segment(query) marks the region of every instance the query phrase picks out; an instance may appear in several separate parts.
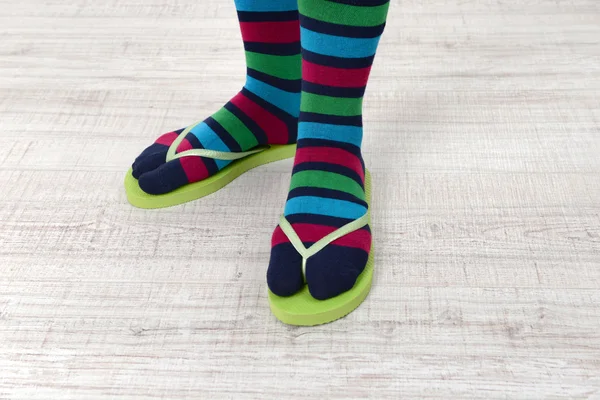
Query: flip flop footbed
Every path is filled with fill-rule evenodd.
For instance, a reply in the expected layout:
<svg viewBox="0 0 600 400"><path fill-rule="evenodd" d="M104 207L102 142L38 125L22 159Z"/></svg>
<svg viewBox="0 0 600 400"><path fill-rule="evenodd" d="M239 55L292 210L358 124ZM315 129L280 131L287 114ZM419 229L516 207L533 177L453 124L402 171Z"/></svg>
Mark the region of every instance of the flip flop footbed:
<svg viewBox="0 0 600 400"><path fill-rule="evenodd" d="M367 296L370 290L373 276L374 264L374 251L372 246L367 263L352 289L333 298L325 300L318 300L312 297L306 284L298 293L288 297L280 297L269 291L268 296L271 310L278 319L286 324L304 326L318 325L334 321L347 315L359 306ZM371 195L371 176L367 170L365 184L366 198L370 209Z"/></svg>
<svg viewBox="0 0 600 400"><path fill-rule="evenodd" d="M293 157L295 155L296 147L295 143L288 145L272 145L267 149L258 153L253 154L241 159L234 161L216 174L204 180L183 186L169 193L160 195L152 195L144 192L139 186L138 180L133 177L131 168L128 172L125 178L125 189L128 201L134 206L139 208L150 209L170 207L198 199L213 193L219 190L247 171L261 165Z"/></svg>

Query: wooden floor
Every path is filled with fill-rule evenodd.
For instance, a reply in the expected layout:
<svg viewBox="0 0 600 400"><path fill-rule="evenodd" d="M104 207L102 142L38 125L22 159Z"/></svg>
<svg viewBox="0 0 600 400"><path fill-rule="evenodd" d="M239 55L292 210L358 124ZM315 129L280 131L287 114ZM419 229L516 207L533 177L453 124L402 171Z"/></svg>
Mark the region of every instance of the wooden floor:
<svg viewBox="0 0 600 400"><path fill-rule="evenodd" d="M359 309L340 321L312 329L280 324L269 312L265 280L271 233L283 208L292 161L268 165L245 175L217 194L188 205L157 211L136 210L127 204L121 182L133 158L160 133L184 126L213 112L242 86L244 70L240 38L232 0L123 1L0 0L0 399L302 399L306 398L439 399L600 399L600 3L596 0L471 1L447 0L394 0L366 99L365 157L374 177L373 225L376 253L376 276L371 294Z"/></svg>

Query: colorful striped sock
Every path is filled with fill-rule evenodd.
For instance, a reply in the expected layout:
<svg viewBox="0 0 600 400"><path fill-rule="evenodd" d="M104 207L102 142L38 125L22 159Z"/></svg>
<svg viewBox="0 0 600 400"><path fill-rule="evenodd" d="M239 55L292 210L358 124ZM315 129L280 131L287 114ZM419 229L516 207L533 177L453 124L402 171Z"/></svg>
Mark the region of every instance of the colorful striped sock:
<svg viewBox="0 0 600 400"><path fill-rule="evenodd" d="M364 187L365 169L361 152L362 130L362 100L379 40L384 28L390 0L299 0L302 53L302 92L299 121L298 142L290 188L284 214L302 241L307 247L344 225L364 215L367 210ZM371 247L371 233L368 225L335 241L307 260L305 278L311 295L317 299L331 298L351 289L366 265ZM267 277L270 290L280 296L291 296L303 287L302 259L281 229L277 227L273 235L271 256Z"/></svg>
<svg viewBox="0 0 600 400"><path fill-rule="evenodd" d="M196 148L230 152L246 151L258 146L269 144L288 144L296 142L300 97L301 75L300 33L296 0L235 0L244 44L247 68L247 79L244 88L220 110L193 128L179 146L177 152ZM138 179L140 188L150 194L162 194L170 192L184 185L205 179L227 166L231 162L198 157L186 157L165 162L167 150L184 128L161 136L133 162L133 176Z"/></svg>

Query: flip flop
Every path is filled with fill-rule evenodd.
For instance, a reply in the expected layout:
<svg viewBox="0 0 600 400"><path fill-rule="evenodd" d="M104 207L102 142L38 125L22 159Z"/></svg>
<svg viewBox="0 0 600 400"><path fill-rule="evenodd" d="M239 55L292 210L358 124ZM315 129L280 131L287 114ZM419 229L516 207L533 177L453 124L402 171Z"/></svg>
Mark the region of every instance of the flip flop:
<svg viewBox="0 0 600 400"><path fill-rule="evenodd" d="M373 247L371 249L366 266L352 289L337 296L326 300L318 300L312 297L306 284L298 293L288 297L280 297L269 291L268 295L271 311L279 320L287 324L302 326L311 326L323 324L342 318L358 307L364 300L370 291L373 275L374 264L373 253ZM306 263L307 259L318 252L337 239L361 228L370 223L370 214L368 211L364 216L342 227L321 239L307 249L285 217L281 216L280 227L303 259L302 268L305 277ZM367 170L366 175L365 188L367 203L370 204L371 194L371 176Z"/></svg>
<svg viewBox="0 0 600 400"><path fill-rule="evenodd" d="M193 149L177 153L176 150L186 136L199 122L185 129L170 146L166 156L166 162L185 157L202 157L233 162L215 174L201 181L185 185L169 193L158 195L148 194L141 189L137 179L133 177L131 168L127 173L124 184L127 198L131 205L141 208L150 209L170 207L198 199L213 193L219 190L247 171L261 165L289 158L294 157L296 149L296 144L261 146L245 152L223 152L205 149Z"/></svg>

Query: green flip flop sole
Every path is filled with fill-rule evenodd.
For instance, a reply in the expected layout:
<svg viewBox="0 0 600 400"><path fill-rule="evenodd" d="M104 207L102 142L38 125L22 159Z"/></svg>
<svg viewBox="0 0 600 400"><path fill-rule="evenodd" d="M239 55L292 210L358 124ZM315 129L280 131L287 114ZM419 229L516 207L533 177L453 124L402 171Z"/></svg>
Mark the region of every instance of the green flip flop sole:
<svg viewBox="0 0 600 400"><path fill-rule="evenodd" d="M198 199L213 193L219 190L247 171L261 165L285 159L294 157L296 150L296 144L288 145L270 145L268 149L259 152L234 161L216 174L204 180L183 186L167 194L153 195L145 193L139 186L138 180L133 177L131 168L128 172L124 182L127 198L130 204L138 208L149 209L164 208L178 205Z"/></svg>
<svg viewBox="0 0 600 400"><path fill-rule="evenodd" d="M333 298L325 300L318 300L312 297L306 284L298 293L288 297L277 296L269 290L268 295L269 302L272 313L282 322L290 325L305 326L313 326L332 322L345 316L357 308L366 298L370 290L373 277L374 265L374 252L372 246L367 263L352 289ZM371 176L367 170L365 185L366 197L369 207L371 199ZM367 223L370 223L370 214L367 214Z"/></svg>

